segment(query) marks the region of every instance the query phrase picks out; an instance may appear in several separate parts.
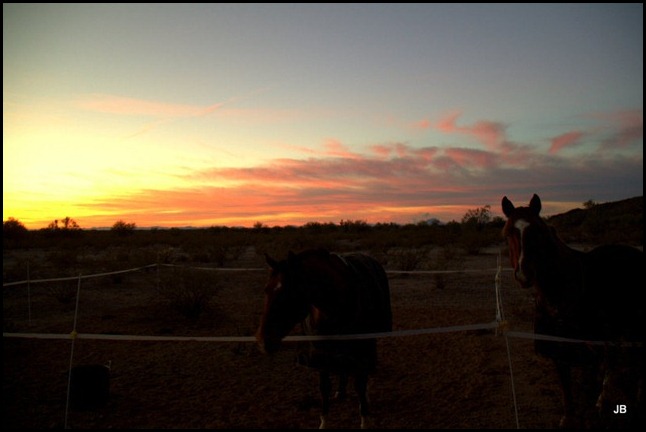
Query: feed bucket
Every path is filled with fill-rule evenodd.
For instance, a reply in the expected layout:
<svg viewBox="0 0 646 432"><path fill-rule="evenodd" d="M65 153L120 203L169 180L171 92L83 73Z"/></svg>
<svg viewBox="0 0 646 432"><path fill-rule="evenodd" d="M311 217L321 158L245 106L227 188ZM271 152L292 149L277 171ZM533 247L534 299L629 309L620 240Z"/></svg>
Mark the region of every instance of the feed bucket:
<svg viewBox="0 0 646 432"><path fill-rule="evenodd" d="M107 402L109 397L110 369L107 365L80 365L72 368L70 382L70 401L72 408L80 410L89 410L98 408L104 406Z"/></svg>

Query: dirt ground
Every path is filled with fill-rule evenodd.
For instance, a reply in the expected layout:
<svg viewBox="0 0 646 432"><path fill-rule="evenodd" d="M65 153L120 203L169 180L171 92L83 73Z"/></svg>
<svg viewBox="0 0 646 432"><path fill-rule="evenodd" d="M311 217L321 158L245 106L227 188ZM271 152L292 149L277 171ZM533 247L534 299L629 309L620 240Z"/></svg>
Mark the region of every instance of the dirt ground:
<svg viewBox="0 0 646 432"><path fill-rule="evenodd" d="M295 363L296 343L285 343L282 351L270 356L262 354L252 342L165 341L129 341L36 339L3 337L3 427L14 428L130 429L189 428L210 429L317 428L319 424L318 374ZM500 336L493 329L383 338L378 341L379 365L369 384L373 427L388 429L471 428L478 429L557 428L561 413L560 394L551 363L534 355L532 340ZM76 327L79 333L155 336L252 336L256 329L263 304L262 288L267 276L265 271L224 272L204 270L218 287L208 310L193 321L176 312L156 294L156 283L168 275L153 268L120 276L82 280ZM394 331L492 323L496 318L495 276L498 250L476 256L465 256L460 266L470 272L439 274L389 274ZM3 332L69 334L74 325L75 299L63 304L50 284L30 284L28 301L26 285L3 288ZM111 363L108 403L92 410L66 409L70 360L73 366ZM504 271L501 282L503 312L513 330L532 331L532 295L515 284L509 271ZM328 422L330 428L355 428L359 427L358 402L351 387L347 401L332 404Z"/></svg>

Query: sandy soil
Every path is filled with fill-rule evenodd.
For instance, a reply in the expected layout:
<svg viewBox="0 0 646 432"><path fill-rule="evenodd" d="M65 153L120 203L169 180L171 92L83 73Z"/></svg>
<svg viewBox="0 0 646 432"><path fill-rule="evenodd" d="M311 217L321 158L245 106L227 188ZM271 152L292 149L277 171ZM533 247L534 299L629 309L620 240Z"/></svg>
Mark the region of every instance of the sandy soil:
<svg viewBox="0 0 646 432"><path fill-rule="evenodd" d="M74 343L72 365L111 363L109 400L105 406L90 410L66 409L68 378L72 348L71 340L4 338L3 343L3 426L11 428L71 428L76 429L145 428L317 428L319 423L318 374L294 363L296 344L287 342L282 351L270 356L262 355L253 343L109 341L78 339ZM379 340L379 366L369 385L374 427L398 429L439 428L517 428L549 428L557 427L560 416L560 395L551 363L534 355L532 341L498 336L491 330L385 338ZM81 333L174 336L253 336L261 311L266 272L206 272L218 289L207 311L193 321L176 312L157 295L156 282L167 275L154 269L113 277L83 280L76 329ZM484 269L480 272L449 274L438 276L389 274L395 330L418 329L489 323L496 319L495 279L496 253L463 258L461 269ZM26 286L5 288L3 298L4 332L70 333L74 320L74 299L64 305L51 284L31 284L31 323L28 319ZM514 330L532 331L532 296L514 284L509 272L502 273L503 312ZM328 426L334 428L355 428L359 426L358 403L351 388L346 402L332 405ZM511 356L516 403L515 408L508 350Z"/></svg>

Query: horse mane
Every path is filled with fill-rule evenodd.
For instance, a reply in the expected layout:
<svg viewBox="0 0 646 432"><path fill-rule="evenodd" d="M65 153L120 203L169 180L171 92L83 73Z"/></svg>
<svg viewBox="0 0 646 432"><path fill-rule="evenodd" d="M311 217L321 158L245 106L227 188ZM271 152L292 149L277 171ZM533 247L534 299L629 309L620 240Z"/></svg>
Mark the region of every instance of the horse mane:
<svg viewBox="0 0 646 432"><path fill-rule="evenodd" d="M324 248L314 248L310 249L304 250L298 253L293 253L295 252L290 251L288 255L288 259L292 260L296 258L300 260L306 259L312 257L322 258L326 258L330 256L330 252Z"/></svg>

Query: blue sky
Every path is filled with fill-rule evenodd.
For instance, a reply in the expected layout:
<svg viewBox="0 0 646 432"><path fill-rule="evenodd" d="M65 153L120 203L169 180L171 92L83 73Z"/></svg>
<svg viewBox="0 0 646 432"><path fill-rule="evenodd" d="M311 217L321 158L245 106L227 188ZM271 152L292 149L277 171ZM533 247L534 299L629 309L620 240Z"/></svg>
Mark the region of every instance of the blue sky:
<svg viewBox="0 0 646 432"><path fill-rule="evenodd" d="M279 225L347 219L407 223L435 216L443 221L458 220L468 210L490 204L494 214L500 214L500 199L506 194L517 204L526 203L534 192L541 196L546 214L568 210L590 199L603 202L643 195L643 4L372 4L254 4L61 5L3 4L3 220L13 216L32 228L44 227L50 221L70 215L83 227L109 226L121 218L141 226Z"/></svg>

